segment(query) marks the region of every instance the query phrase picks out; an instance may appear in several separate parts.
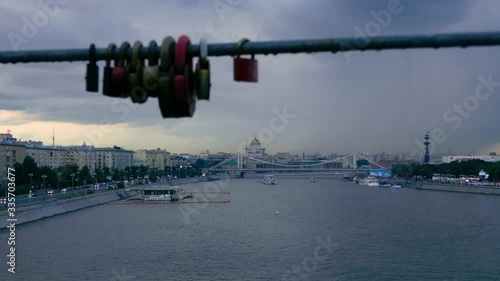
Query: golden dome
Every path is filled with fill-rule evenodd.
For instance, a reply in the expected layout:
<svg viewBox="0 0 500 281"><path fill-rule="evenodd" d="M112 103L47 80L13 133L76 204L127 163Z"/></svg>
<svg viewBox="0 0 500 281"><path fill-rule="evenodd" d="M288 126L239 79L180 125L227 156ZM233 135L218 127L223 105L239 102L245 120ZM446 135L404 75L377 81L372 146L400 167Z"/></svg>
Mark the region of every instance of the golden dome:
<svg viewBox="0 0 500 281"><path fill-rule="evenodd" d="M254 138L251 142L250 144L253 145L260 145L260 141L256 138Z"/></svg>

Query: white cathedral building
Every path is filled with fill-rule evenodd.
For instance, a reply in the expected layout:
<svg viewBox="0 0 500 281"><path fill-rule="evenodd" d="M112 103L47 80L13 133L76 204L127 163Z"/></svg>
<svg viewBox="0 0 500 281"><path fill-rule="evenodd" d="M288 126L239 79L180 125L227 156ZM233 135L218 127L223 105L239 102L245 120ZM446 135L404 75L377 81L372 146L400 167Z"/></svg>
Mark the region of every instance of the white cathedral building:
<svg viewBox="0 0 500 281"><path fill-rule="evenodd" d="M250 145L245 147L245 155L252 157L262 157L267 155L265 151L265 149L261 144L259 140L255 137L250 143Z"/></svg>

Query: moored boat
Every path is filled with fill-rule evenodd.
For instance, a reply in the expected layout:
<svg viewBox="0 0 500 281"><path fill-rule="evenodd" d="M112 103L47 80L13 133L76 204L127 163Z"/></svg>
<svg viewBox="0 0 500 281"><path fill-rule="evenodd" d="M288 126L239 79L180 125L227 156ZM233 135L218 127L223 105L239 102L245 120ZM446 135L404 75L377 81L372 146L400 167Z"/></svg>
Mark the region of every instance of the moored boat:
<svg viewBox="0 0 500 281"><path fill-rule="evenodd" d="M372 187L376 187L380 186L379 182L377 178L372 176L369 176L359 181L359 185L363 185Z"/></svg>
<svg viewBox="0 0 500 281"><path fill-rule="evenodd" d="M134 189L140 193L140 198L145 201L176 201L185 199L188 195L184 193L182 188L178 186L156 186L152 187Z"/></svg>

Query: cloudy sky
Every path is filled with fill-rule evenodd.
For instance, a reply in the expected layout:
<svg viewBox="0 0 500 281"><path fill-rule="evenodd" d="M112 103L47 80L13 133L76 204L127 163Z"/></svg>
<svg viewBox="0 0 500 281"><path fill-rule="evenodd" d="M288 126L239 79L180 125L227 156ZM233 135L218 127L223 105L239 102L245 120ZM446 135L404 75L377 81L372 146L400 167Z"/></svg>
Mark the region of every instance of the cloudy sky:
<svg viewBox="0 0 500 281"><path fill-rule="evenodd" d="M16 138L38 140L51 145L53 127L56 135L56 144L65 145L87 143L100 147L116 145L131 149L162 148L174 152L198 153L203 147L213 152L236 152L241 145L255 136L259 136L270 154L286 151L294 153L335 153L362 152L367 146L371 152L410 152L416 149L425 132L434 131L434 150L438 152L477 153L500 152L500 132L498 124L500 97L500 47L474 48L403 50L263 56L259 56L259 83L237 83L232 80L232 57L211 58L212 74L211 101L198 101L194 118L162 119L156 99L151 98L143 105L134 104L129 100L107 98L98 93L85 92L85 62L0 65L0 132L10 129ZM177 38L182 34L188 35L195 44L204 36L211 43L235 42L244 37L257 41L352 37L362 37L364 33L375 35L392 35L492 31L500 31L500 2L493 0L458 0L440 1L394 0L255 1L247 0L167 1L102 1L39 0L33 1L3 1L0 5L0 51L87 48L92 43L101 48L111 43L140 40L147 45L151 39L160 42L167 34ZM26 33L26 26L38 21L35 32ZM284 124L277 116L287 116Z"/></svg>

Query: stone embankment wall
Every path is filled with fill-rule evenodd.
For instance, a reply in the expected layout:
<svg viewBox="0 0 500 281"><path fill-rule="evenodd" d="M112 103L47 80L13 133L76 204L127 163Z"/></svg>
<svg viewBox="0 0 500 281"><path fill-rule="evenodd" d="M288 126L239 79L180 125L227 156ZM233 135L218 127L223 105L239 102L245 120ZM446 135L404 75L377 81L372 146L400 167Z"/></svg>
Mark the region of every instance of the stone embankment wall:
<svg viewBox="0 0 500 281"><path fill-rule="evenodd" d="M479 194L496 195L500 195L500 188L498 187L475 186L450 185L430 184L423 184L419 189L426 190L442 191L455 192L472 193Z"/></svg>
<svg viewBox="0 0 500 281"><path fill-rule="evenodd" d="M86 208L93 206L127 198L136 194L133 192L126 192L122 190L117 191L111 191L62 200L54 200L23 206L16 207L15 210L16 225L41 219L61 214ZM0 229L7 228L7 219L10 218L8 211L0 211Z"/></svg>

